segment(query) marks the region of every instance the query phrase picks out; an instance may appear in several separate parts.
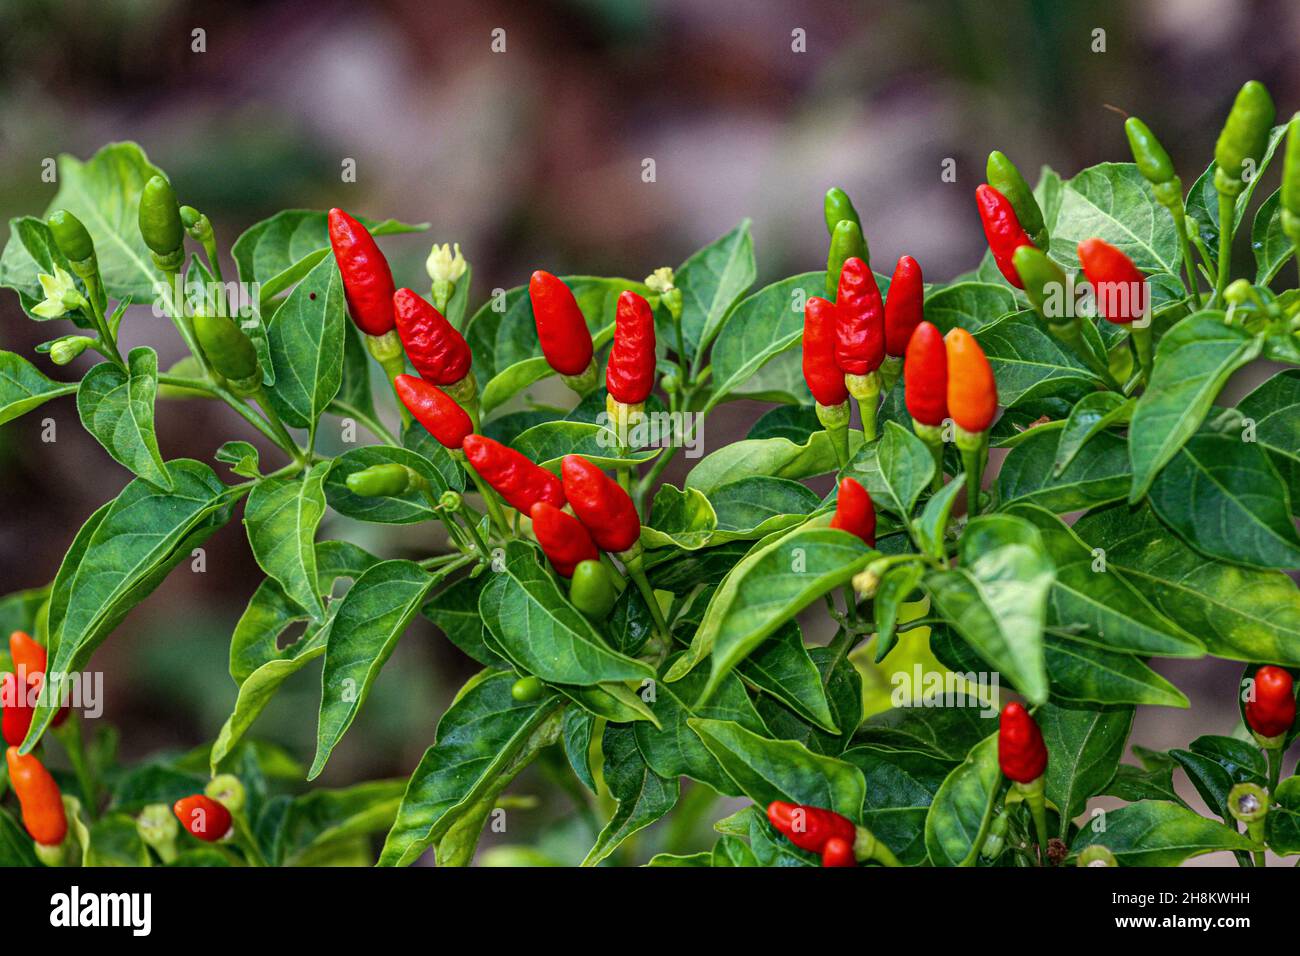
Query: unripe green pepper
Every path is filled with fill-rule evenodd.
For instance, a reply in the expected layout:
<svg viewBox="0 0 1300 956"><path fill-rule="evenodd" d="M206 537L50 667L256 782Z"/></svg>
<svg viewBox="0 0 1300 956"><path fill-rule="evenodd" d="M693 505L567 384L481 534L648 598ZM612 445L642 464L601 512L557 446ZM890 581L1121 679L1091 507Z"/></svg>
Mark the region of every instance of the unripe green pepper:
<svg viewBox="0 0 1300 956"><path fill-rule="evenodd" d="M392 497L404 494L410 486L410 473L406 466L396 463L386 463L372 466L348 475L345 482L349 490L356 495L364 497Z"/></svg>
<svg viewBox="0 0 1300 956"><path fill-rule="evenodd" d="M55 365L62 366L69 364L85 351L88 347L94 343L93 339L85 336L73 335L59 339L50 346L49 353L50 359Z"/></svg>
<svg viewBox="0 0 1300 956"><path fill-rule="evenodd" d="M1048 249L1050 238L1041 209L1029 185L1017 168L1002 152L996 150L990 153L986 165L986 177L988 184L1001 193L1011 204L1022 227L1035 245L1041 249Z"/></svg>
<svg viewBox="0 0 1300 956"><path fill-rule="evenodd" d="M869 249L860 226L855 220L845 219L837 223L832 231L828 257L826 278L827 286L827 298L834 302L837 293L841 271L844 263L847 259L855 257L859 258L869 265Z"/></svg>
<svg viewBox="0 0 1300 956"><path fill-rule="evenodd" d="M830 187L824 197L824 216L828 234L833 236L838 223L845 220L855 223L861 232L861 223L859 215L847 193L839 187Z"/></svg>
<svg viewBox="0 0 1300 956"><path fill-rule="evenodd" d="M1241 192L1247 162L1252 162L1256 172L1268 145L1271 130L1275 117L1275 106L1265 87L1257 81L1249 81L1239 91L1229 115L1216 143L1215 154L1215 186L1220 193L1235 196Z"/></svg>
<svg viewBox="0 0 1300 956"><path fill-rule="evenodd" d="M1300 112L1288 122L1287 144L1284 159L1280 200L1282 208L1282 223L1284 232L1294 244L1300 245Z"/></svg>
<svg viewBox="0 0 1300 956"><path fill-rule="evenodd" d="M47 224L59 249L80 274L81 270L76 268L80 264L93 262L95 258L95 249L91 237L79 219L69 211L60 208L50 215Z"/></svg>
<svg viewBox="0 0 1300 956"><path fill-rule="evenodd" d="M200 313L193 317L194 331L203 352L213 369L229 380L232 390L241 395L248 395L258 390L261 382L261 371L254 346L232 318L222 315L209 315Z"/></svg>
<svg viewBox="0 0 1300 956"><path fill-rule="evenodd" d="M1013 255L1013 264L1024 285L1024 291L1031 304L1049 325L1071 324L1074 320L1065 298L1067 279L1065 272L1040 249L1029 246L1020 246ZM1049 313L1046 304L1052 293L1055 286L1059 303L1064 307L1061 314Z"/></svg>
<svg viewBox="0 0 1300 956"><path fill-rule="evenodd" d="M165 271L177 271L184 258L183 247L184 229L177 200L171 184L162 176L158 175L151 178L145 185L140 198L138 221L141 234L147 247L151 250L156 265Z"/></svg>
<svg viewBox="0 0 1300 956"><path fill-rule="evenodd" d="M540 680L532 675L518 680L511 686L511 695L514 700L521 702L530 702L538 699L544 691L544 686Z"/></svg>
<svg viewBox="0 0 1300 956"><path fill-rule="evenodd" d="M575 566L570 583L570 600L583 614L594 620L604 619L611 611L618 597L618 590L608 570L599 560L589 559L580 562Z"/></svg>
<svg viewBox="0 0 1300 956"><path fill-rule="evenodd" d="M1137 117L1129 117L1125 122L1125 132L1138 170L1152 185L1156 200L1172 212L1181 208L1183 199L1181 181L1175 172L1173 163L1167 152L1146 124Z"/></svg>

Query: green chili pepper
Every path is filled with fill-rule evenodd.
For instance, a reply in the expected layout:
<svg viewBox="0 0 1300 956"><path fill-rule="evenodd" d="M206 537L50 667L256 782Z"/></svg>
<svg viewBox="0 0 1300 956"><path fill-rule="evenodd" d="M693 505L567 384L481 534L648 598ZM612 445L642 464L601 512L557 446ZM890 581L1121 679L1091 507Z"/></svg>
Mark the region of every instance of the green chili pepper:
<svg viewBox="0 0 1300 956"><path fill-rule="evenodd" d="M145 185L140 198L138 219L141 235L152 253L156 265L165 271L177 271L184 258L183 249L184 228L175 194L170 183L163 176L154 176Z"/></svg>
<svg viewBox="0 0 1300 956"><path fill-rule="evenodd" d="M1282 222L1284 232L1295 244L1300 245L1300 112L1289 121L1281 190Z"/></svg>
<svg viewBox="0 0 1300 956"><path fill-rule="evenodd" d="M1024 285L1024 291L1031 304L1049 325L1071 324L1074 320L1065 298L1067 279L1065 272L1040 249L1026 245L1017 249L1013 256L1013 263ZM1054 290L1058 297L1057 302L1063 307L1059 309L1051 306Z"/></svg>
<svg viewBox="0 0 1300 956"><path fill-rule="evenodd" d="M570 600L580 611L593 620L602 620L610 613L618 597L618 591L609 571L599 560L589 559L580 562L575 566L570 583Z"/></svg>
<svg viewBox="0 0 1300 956"><path fill-rule="evenodd" d="M538 678L531 676L518 679L511 687L511 696L518 702L530 702L538 699L544 691L544 686Z"/></svg>
<svg viewBox="0 0 1300 956"><path fill-rule="evenodd" d="M410 486L410 474L406 466L396 463L386 463L372 466L348 475L345 482L350 492L363 497L392 497L404 494Z"/></svg>
<svg viewBox="0 0 1300 956"><path fill-rule="evenodd" d="M241 395L249 395L257 391L261 383L261 371L254 346L232 318L222 315L197 314L193 319L194 330L200 346L213 369L229 380L232 390Z"/></svg>
<svg viewBox="0 0 1300 956"><path fill-rule="evenodd" d="M861 231L861 220L848 194L842 189L838 187L832 187L827 192L824 199L824 215L828 234L833 236L838 223L845 220L854 222Z"/></svg>
<svg viewBox="0 0 1300 956"><path fill-rule="evenodd" d="M988 184L1001 193L1011 204L1022 227L1035 245L1042 249L1048 248L1050 238L1041 209L1030 187L1017 168L1003 153L995 150L989 154L986 166L986 176Z"/></svg>
<svg viewBox="0 0 1300 956"><path fill-rule="evenodd" d="M1152 185L1156 200L1172 212L1182 207L1182 184L1176 173L1170 156L1146 124L1137 117L1129 117L1125 122L1125 129L1131 151L1139 171Z"/></svg>
<svg viewBox="0 0 1300 956"><path fill-rule="evenodd" d="M841 271L844 263L848 258L858 257L869 265L869 248L859 225L855 220L846 219L838 222L832 231L826 271L827 298L834 301L837 293Z"/></svg>
<svg viewBox="0 0 1300 956"><path fill-rule="evenodd" d="M95 259L95 249L91 237L79 219L69 211L60 208L50 215L47 224L59 249L80 274L82 270L76 266L86 263L93 263Z"/></svg>
<svg viewBox="0 0 1300 956"><path fill-rule="evenodd" d="M1257 81L1249 81L1240 90L1217 141L1215 151L1215 186L1220 193L1235 196L1241 192L1248 162L1254 167L1251 171L1255 172L1265 153L1275 116L1275 106L1265 87Z"/></svg>

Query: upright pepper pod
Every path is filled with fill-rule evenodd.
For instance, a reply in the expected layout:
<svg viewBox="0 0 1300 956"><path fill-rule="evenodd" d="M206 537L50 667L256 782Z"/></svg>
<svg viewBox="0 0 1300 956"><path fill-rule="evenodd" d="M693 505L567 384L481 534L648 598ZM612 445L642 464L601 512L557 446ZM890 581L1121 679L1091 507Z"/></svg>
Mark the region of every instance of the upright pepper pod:
<svg viewBox="0 0 1300 956"><path fill-rule="evenodd" d="M826 279L827 298L833 298L836 294L843 266L849 258L859 258L869 265L870 259L868 246L860 225L857 221L845 219L837 223L831 233L827 264Z"/></svg>
<svg viewBox="0 0 1300 956"><path fill-rule="evenodd" d="M1091 238L1079 243L1077 251L1086 277L1093 287L1098 310L1107 320L1115 324L1128 325L1138 364L1144 377L1149 380L1152 364L1152 332L1148 316L1149 304L1149 290L1145 278L1128 256L1114 246L1098 238Z"/></svg>
<svg viewBox="0 0 1300 956"><path fill-rule="evenodd" d="M1033 243L1044 250L1049 246L1050 238L1041 209L1029 185L1018 169L1002 152L994 150L989 156L986 165L986 176L988 184L1003 195L1011 204L1020 223Z"/></svg>
<svg viewBox="0 0 1300 956"><path fill-rule="evenodd" d="M213 369L228 380L231 391L244 398L259 393L262 385L262 373L255 348L234 319L226 315L201 312L193 316L193 329L202 352Z"/></svg>
<svg viewBox="0 0 1300 956"><path fill-rule="evenodd" d="M1052 336L1065 345L1109 386L1116 387L1109 371L1106 355L1097 353L1083 333L1082 320L1074 306L1070 284L1064 271L1043 252L1032 246L1026 245L1017 249L1013 257L1013 263L1022 281L1025 294Z"/></svg>
<svg viewBox="0 0 1300 956"><path fill-rule="evenodd" d="M583 523L601 549L614 553L627 552L637 544L641 530L640 520L634 503L626 491L599 468L579 455L571 454L564 457L561 468L564 494L578 519Z"/></svg>
<svg viewBox="0 0 1300 956"><path fill-rule="evenodd" d="M10 655L16 670L30 686L38 686L43 682L47 666L47 650L23 631L14 631L10 636L9 643ZM68 718L71 708L65 704L58 712L52 722L52 726L58 727ZM7 742L17 745L13 740Z"/></svg>
<svg viewBox="0 0 1300 956"><path fill-rule="evenodd" d="M530 514L533 505L539 501L544 501L562 509L566 502L562 484L558 477L536 464L520 453L486 436L472 433L463 440L463 449L470 466L512 507L526 515Z"/></svg>
<svg viewBox="0 0 1300 956"><path fill-rule="evenodd" d="M59 847L67 835L67 821L60 790L56 782L37 757L33 755L20 755L16 746L9 746L6 755L10 782L21 805L23 823L28 833L39 847Z"/></svg>
<svg viewBox="0 0 1300 956"><path fill-rule="evenodd" d="M915 259L905 255L898 260L884 304L884 321L885 357L880 367L881 387L884 394L890 392L902 374L903 358L913 332L924 318L924 292L922 270Z"/></svg>
<svg viewBox="0 0 1300 956"><path fill-rule="evenodd" d="M1167 207L1182 206L1181 182L1168 153L1148 126L1139 117L1131 116L1125 120L1125 131L1135 163L1140 173L1154 188L1157 200Z"/></svg>
<svg viewBox="0 0 1300 956"><path fill-rule="evenodd" d="M28 697L29 684L25 681L19 681L17 674L5 671L0 677L0 727L6 744L13 746L20 746L29 731L34 712Z"/></svg>
<svg viewBox="0 0 1300 956"><path fill-rule="evenodd" d="M1264 84L1252 80L1243 85L1238 93L1215 147L1215 187L1219 193L1235 197L1243 190L1247 175L1256 173L1266 151L1275 117L1275 106Z"/></svg>
<svg viewBox="0 0 1300 956"><path fill-rule="evenodd" d="M464 338L437 309L412 290L403 287L393 294L393 310L397 330L407 356L424 381L445 388L452 397L463 404L472 403L477 388L471 376L472 354Z"/></svg>
<svg viewBox="0 0 1300 956"><path fill-rule="evenodd" d="M468 436L473 433L474 427L470 417L464 409L445 392L422 378L404 374L395 379L394 386L400 401L412 415L440 444L450 449L460 449Z"/></svg>
<svg viewBox="0 0 1300 956"><path fill-rule="evenodd" d="M622 292L617 302L615 335L609 357L606 375L608 413L622 435L632 416L640 412L653 389L656 367L656 345L653 313L647 300L633 291Z"/></svg>
<svg viewBox="0 0 1300 956"><path fill-rule="evenodd" d="M138 211L138 224L142 238L151 252L154 264L166 273L177 273L184 260L183 240L184 230L179 211L179 206L171 184L162 175L156 175L147 181L141 193Z"/></svg>
<svg viewBox="0 0 1300 956"><path fill-rule="evenodd" d="M845 384L843 373L836 362L835 353L838 318L836 304L818 297L810 297L806 303L804 318L802 367L805 380L816 401L816 412L819 420L827 432L840 467L848 463L849 394Z"/></svg>
<svg viewBox="0 0 1300 956"><path fill-rule="evenodd" d="M972 516L978 513L982 475L987 459L987 431L997 414L997 388L993 372L983 351L970 333L958 327L949 331L944 340L947 356L947 408L956 426L956 443L961 454L967 482L967 511Z"/></svg>
<svg viewBox="0 0 1300 956"><path fill-rule="evenodd" d="M1280 203L1282 208L1281 219L1284 233L1296 248L1297 262L1300 263L1300 112L1289 121L1284 158Z"/></svg>
<svg viewBox="0 0 1300 956"><path fill-rule="evenodd" d="M389 264L366 227L341 209L333 208L328 212L328 229L332 249L342 277L349 312L358 329L370 337L383 337L395 329L394 302L395 286Z"/></svg>
<svg viewBox="0 0 1300 956"><path fill-rule="evenodd" d="M1265 665L1256 671L1254 677L1254 695L1244 704L1246 722L1257 739L1267 748L1277 748L1284 745L1286 736L1294 726L1296 717L1296 699L1292 675L1285 669L1272 665Z"/></svg>
<svg viewBox="0 0 1300 956"><path fill-rule="evenodd" d="M173 806L173 811L183 828L193 836L206 842L218 842L230 831L232 823L232 814L222 803L203 794L194 794L177 800Z"/></svg>
<svg viewBox="0 0 1300 956"><path fill-rule="evenodd" d="M92 239L80 220L70 212L64 209L60 209L51 214L46 222L59 249L69 261L75 271L85 279L98 271L96 254Z"/></svg>
<svg viewBox="0 0 1300 956"><path fill-rule="evenodd" d="M1048 755L1041 731L1032 717L1019 702L1012 701L1002 710L999 722L998 751L999 766L1003 774L1013 781L1015 788L1024 798L1033 816L1039 844L1040 862L1045 860L1048 842L1044 788L1044 775L1048 760Z"/></svg>
<svg viewBox="0 0 1300 956"><path fill-rule="evenodd" d="M977 204L986 238L996 265L1006 280L1018 289L1022 287L1021 280L1014 267L1013 258L1016 250L1025 244L1032 244L1030 237L1022 226L1010 201L1000 192L988 184L983 184L976 189Z"/></svg>
<svg viewBox="0 0 1300 956"><path fill-rule="evenodd" d="M835 361L844 374L844 382L849 394L858 402L861 412L865 442L876 438L876 414L881 385L878 370L885 356L884 304L873 274L862 258L852 257L845 261L841 270L835 308L836 320Z"/></svg>
<svg viewBox="0 0 1300 956"><path fill-rule="evenodd" d="M529 294L540 345L547 362L575 392L583 396L595 386L597 373L593 358L594 348L588 326L572 292L564 282L550 273L539 270L532 274L529 285Z"/></svg>
<svg viewBox="0 0 1300 956"><path fill-rule="evenodd" d="M860 217L849 196L844 190L838 187L831 187L825 194L823 207L824 217L828 235L833 235L839 222L847 220L857 225L861 233L861 222Z"/></svg>
<svg viewBox="0 0 1300 956"><path fill-rule="evenodd" d="M948 366L947 353L942 335L934 325L923 320L915 329L907 346L903 370L905 405L913 421L913 430L929 449L935 462L935 472L932 482L933 489L938 490L942 483L944 445L942 426L947 417Z"/></svg>
<svg viewBox="0 0 1300 956"><path fill-rule="evenodd" d="M534 533L543 551L558 574L569 579L580 562L599 559L599 553L587 530L580 521L545 501L539 501L533 505L530 514Z"/></svg>
<svg viewBox="0 0 1300 956"><path fill-rule="evenodd" d="M835 513L830 523L831 528L847 531L859 538L871 547L875 546L876 515L870 494L861 484L851 477L845 477L839 482Z"/></svg>

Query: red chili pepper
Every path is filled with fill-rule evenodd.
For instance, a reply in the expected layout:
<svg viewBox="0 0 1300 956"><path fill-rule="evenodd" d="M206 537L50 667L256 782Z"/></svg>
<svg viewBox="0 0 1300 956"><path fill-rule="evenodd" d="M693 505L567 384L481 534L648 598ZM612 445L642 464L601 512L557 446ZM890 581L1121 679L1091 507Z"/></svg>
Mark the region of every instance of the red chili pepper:
<svg viewBox="0 0 1300 956"><path fill-rule="evenodd" d="M452 385L462 380L469 373L472 359L470 350L464 338L433 306L412 290L403 287L393 294L393 307L398 331L407 355L422 378L435 385Z"/></svg>
<svg viewBox="0 0 1300 956"><path fill-rule="evenodd" d="M1021 225L1009 200L1001 193L987 184L981 184L976 191L977 203L987 241L997 266L1007 281L1017 288L1024 287L1012 260L1015 250L1024 245L1032 245L1030 238Z"/></svg>
<svg viewBox="0 0 1300 956"><path fill-rule="evenodd" d="M1296 703L1292 675L1283 668L1271 665L1265 665L1257 670L1254 676L1254 699L1247 701L1245 705L1246 720L1253 731L1265 738L1278 737L1288 733L1294 725L1296 716Z"/></svg>
<svg viewBox="0 0 1300 956"><path fill-rule="evenodd" d="M1091 238L1079 243L1077 251L1087 279L1092 284L1099 312L1109 321L1116 324L1128 324L1144 315L1148 307L1147 281L1129 257L1116 247L1098 238Z"/></svg>
<svg viewBox="0 0 1300 956"><path fill-rule="evenodd" d="M836 362L836 351L838 315L835 304L821 297L811 297L806 302L804 322L802 367L806 383L818 403L826 407L838 406L847 401L849 396L844 380L844 374Z"/></svg>
<svg viewBox="0 0 1300 956"><path fill-rule="evenodd" d="M872 500L869 493L861 484L851 477L844 477L839 484L835 514L830 523L830 527L848 532L857 536L868 545L874 547L875 539L876 517Z"/></svg>
<svg viewBox="0 0 1300 956"><path fill-rule="evenodd" d="M914 330L924 318L923 305L923 280L921 268L914 258L905 255L899 259L884 303L885 350L888 355L902 358Z"/></svg>
<svg viewBox="0 0 1300 956"><path fill-rule="evenodd" d="M851 257L845 261L841 270L835 307L836 320L834 357L839 370L844 374L866 375L878 369L885 356L884 305L872 271L861 258Z"/></svg>
<svg viewBox="0 0 1300 956"><path fill-rule="evenodd" d="M1013 701L1004 708L1000 716L998 746L999 763L1003 774L1015 782L1027 784L1042 776L1047 766L1048 755L1041 731L1032 717L1019 702Z"/></svg>
<svg viewBox="0 0 1300 956"><path fill-rule="evenodd" d="M821 854L829 839L845 840L851 847L856 837L856 827L849 819L829 809L804 806L774 800L768 807L768 815L771 825L802 849Z"/></svg>
<svg viewBox="0 0 1300 956"><path fill-rule="evenodd" d="M923 425L937 427L947 418L948 362L944 340L937 327L923 320L917 327L908 343L904 365L905 405L912 418Z"/></svg>
<svg viewBox="0 0 1300 956"><path fill-rule="evenodd" d="M394 283L389 265L370 233L362 224L340 209L332 208L328 215L328 226L331 244L343 281L347 303L354 322L361 331L372 336L381 336L393 329L395 322L393 308Z"/></svg>
<svg viewBox="0 0 1300 956"><path fill-rule="evenodd" d="M230 811L221 803L203 794L195 794L177 800L173 806L173 811L182 825L192 836L207 842L218 842L231 829L232 819Z"/></svg>
<svg viewBox="0 0 1300 956"><path fill-rule="evenodd" d="M985 431L994 420L997 410L997 386L991 367L982 349L970 333L960 328L953 328L944 338L947 357L947 408L954 422L966 432L976 433Z"/></svg>
<svg viewBox="0 0 1300 956"><path fill-rule="evenodd" d="M640 519L634 503L626 491L595 465L578 455L570 454L563 459L561 469L564 493L578 519L583 523L599 547L606 551L618 553L632 548L639 540L641 529Z"/></svg>
<svg viewBox="0 0 1300 956"><path fill-rule="evenodd" d="M586 321L571 291L566 284L552 274L540 270L533 273L530 280L529 293L540 344L544 355L551 367L562 375L577 376L586 370L592 361L593 343Z"/></svg>
<svg viewBox="0 0 1300 956"><path fill-rule="evenodd" d="M853 841L838 837L832 837L826 841L821 853L823 867L853 867L858 864L854 853Z"/></svg>
<svg viewBox="0 0 1300 956"><path fill-rule="evenodd" d="M34 709L28 704L27 685L19 683L17 675L7 672L0 676L0 706L3 710L0 714L0 726L5 742L12 746L20 746L30 729Z"/></svg>
<svg viewBox="0 0 1300 956"><path fill-rule="evenodd" d="M580 521L545 501L540 501L533 505L530 513L534 533L543 551L557 572L565 578L572 577L576 565L585 560L598 559L599 553L587 530Z"/></svg>
<svg viewBox="0 0 1300 956"><path fill-rule="evenodd" d="M549 471L537 465L520 453L486 436L471 434L463 440L463 449L470 464L481 477L498 492L509 505L524 514L530 514L533 505L539 501L545 501L561 509L566 502L561 480Z"/></svg>
<svg viewBox="0 0 1300 956"><path fill-rule="evenodd" d="M10 782L21 805L23 823L32 839L40 845L59 846L67 834L67 822L59 787L39 759L32 755L20 755L16 746L10 746L6 752Z"/></svg>
<svg viewBox="0 0 1300 956"><path fill-rule="evenodd" d="M9 643L10 653L16 673L3 675L3 689L0 700L14 701L12 705L4 707L4 713L0 717L6 742L15 746L20 745L27 733L35 710L29 705L27 693L21 693L17 675L21 674L27 688L35 688L37 693L45 675L47 660L47 650L23 631L15 631L10 636ZM57 713L51 724L56 727L65 722L69 715L69 706L63 706Z"/></svg>
<svg viewBox="0 0 1300 956"><path fill-rule="evenodd" d="M466 437L473 433L473 424L467 412L441 389L420 378L404 374L393 380L398 397L416 420L440 443L449 449L460 449Z"/></svg>
<svg viewBox="0 0 1300 956"><path fill-rule="evenodd" d="M653 313L647 300L629 289L621 294L617 302L615 335L608 362L606 380L608 392L617 401L627 405L634 405L644 402L653 389L656 365L655 352L656 343Z"/></svg>

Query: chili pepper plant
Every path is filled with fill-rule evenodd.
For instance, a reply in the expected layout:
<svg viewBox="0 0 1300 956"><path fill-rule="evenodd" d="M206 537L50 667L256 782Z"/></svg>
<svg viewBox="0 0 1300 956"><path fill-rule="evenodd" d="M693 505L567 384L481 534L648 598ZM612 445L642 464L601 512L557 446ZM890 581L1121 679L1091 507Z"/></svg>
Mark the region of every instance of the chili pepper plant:
<svg viewBox="0 0 1300 956"><path fill-rule="evenodd" d="M0 423L66 397L106 455L97 466L131 473L121 493L81 520L55 577L3 598L6 777L0 858L11 864L410 865L432 848L438 865L466 865L501 812L528 813L516 777L540 761L586 827L583 861L666 866L967 866L1172 865L1214 850L1245 867L1300 854L1300 778L1281 774L1296 733L1294 677L1300 667L1300 541L1300 294L1292 280L1300 230L1300 117L1278 126L1268 91L1251 82L1235 101L1208 169L1185 190L1155 133L1135 117L1124 125L1134 162L1105 162L1067 178L1045 167L1033 188L1008 156L994 152L969 209L990 247L975 270L940 281L911 257L873 265L864 224L843 189L826 193L827 264L760 286L748 222L671 268L650 261L617 278L535 272L509 290L476 290L460 246L434 245L423 277L393 274L381 246L425 229L368 210L284 211L247 229L226 249L238 273L227 283L212 221L132 142L60 162L58 191L43 216L13 219L0 275L29 317L54 331L35 357L0 352ZM190 754L122 767L104 725L67 712L68 690L135 607L219 528L240 519L263 579L232 629L228 670L239 693L227 720ZM406 779L302 790L326 768L397 644L421 615L482 669L458 691ZM1241 723L1165 752L1128 745L1136 707L1186 709L1189 699L1159 671L1158 659L1216 657L1241 663L1241 680L1220 689L1240 703ZM254 737L259 715L287 679L308 666L321 672L315 752L309 764ZM156 439L155 420L203 401L228 407L231 432L206 461L170 457ZM334 514L384 527L416 526L423 546L362 547L338 532ZM769 404L743 439L716 442L710 413L740 398ZM158 342L122 349L118 333L152 303ZM1232 406L1220 397L1228 378L1250 366L1261 383ZM154 347L177 335L188 354L164 369ZM678 484L663 481L668 465L703 444ZM83 352L96 358L79 382L58 371ZM515 858L549 860L543 846Z"/></svg>

